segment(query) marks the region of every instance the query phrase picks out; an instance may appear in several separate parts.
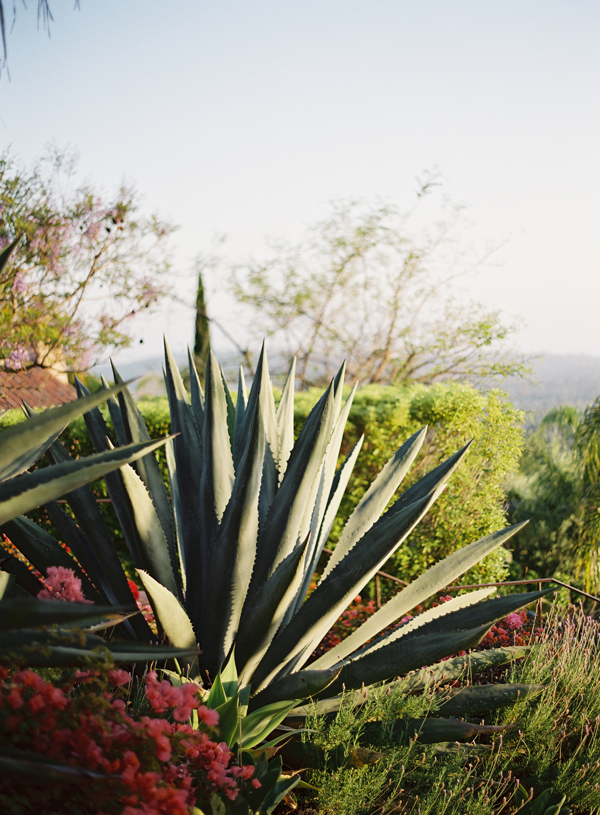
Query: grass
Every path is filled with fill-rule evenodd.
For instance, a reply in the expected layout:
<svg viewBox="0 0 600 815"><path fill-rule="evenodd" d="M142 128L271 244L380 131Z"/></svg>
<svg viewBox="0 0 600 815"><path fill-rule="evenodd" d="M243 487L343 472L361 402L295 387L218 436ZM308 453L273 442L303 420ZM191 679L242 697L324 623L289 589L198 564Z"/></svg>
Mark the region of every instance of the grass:
<svg viewBox="0 0 600 815"><path fill-rule="evenodd" d="M304 736L316 767L306 777L320 791L302 802L299 812L312 810L322 815L383 815L390 812L405 815L508 815L533 812L528 799L536 800L548 787L566 797L566 808L548 809L547 814L600 815L600 625L575 606L566 611L553 608L547 617L543 633L530 655L507 670L505 682L543 685L540 693L493 714L486 722L513 726L501 736L489 737L487 745L423 745L415 741L402 744L391 733L391 722L398 718L436 715L432 691L409 697L388 686L373 694L362 707L343 706L333 721L318 716L308 723L315 733ZM545 806L539 815L547 815Z"/></svg>

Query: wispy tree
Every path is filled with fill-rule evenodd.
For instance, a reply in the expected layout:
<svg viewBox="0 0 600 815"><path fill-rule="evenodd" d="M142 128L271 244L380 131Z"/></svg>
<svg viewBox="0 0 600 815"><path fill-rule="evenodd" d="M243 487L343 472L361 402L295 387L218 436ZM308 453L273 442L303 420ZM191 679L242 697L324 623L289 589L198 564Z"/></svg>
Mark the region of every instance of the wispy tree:
<svg viewBox="0 0 600 815"><path fill-rule="evenodd" d="M287 362L296 354L298 376L303 386L323 384L342 361L346 358L350 380L371 383L433 382L441 380L485 378L523 373L525 360L512 346L513 325L504 323L498 313L456 295L452 285L455 280L475 270L487 257L461 249L454 236L460 232L461 212L455 208L446 221L413 236L410 219L388 204L371 204L351 201L338 203L329 218L315 225L300 244L272 243L272 257L235 267L231 277L232 292L239 302L250 307L251 320L261 334L276 335Z"/></svg>

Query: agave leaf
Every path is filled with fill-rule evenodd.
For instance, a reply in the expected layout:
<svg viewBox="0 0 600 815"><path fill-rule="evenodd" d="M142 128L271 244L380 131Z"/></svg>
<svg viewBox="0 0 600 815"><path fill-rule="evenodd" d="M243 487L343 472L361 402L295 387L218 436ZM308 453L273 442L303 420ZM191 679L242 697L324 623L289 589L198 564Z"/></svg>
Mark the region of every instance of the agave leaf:
<svg viewBox="0 0 600 815"><path fill-rule="evenodd" d="M407 745L416 740L419 744L428 744L451 741L470 740L480 735L491 735L511 729L515 725L480 725L456 719L429 718L410 718L397 720L387 726L389 735L398 740L399 744ZM365 729L365 735L367 739L371 733L375 734L381 727L381 722L368 722Z"/></svg>
<svg viewBox="0 0 600 815"><path fill-rule="evenodd" d="M286 663L298 655L302 655L299 665L306 660L352 598L356 596L418 522L435 499L435 496L426 496L393 516L389 512L367 531L360 547L355 546L330 574L326 580L321 582L284 629L277 635L253 677L253 685L258 690Z"/></svg>
<svg viewBox="0 0 600 815"><path fill-rule="evenodd" d="M145 643L130 642L111 640L107 645L113 656L115 662L145 662L158 661L170 659L182 660L188 657L197 657L198 653L197 647L191 648L181 648L162 645L149 645ZM189 659L187 664L190 664L194 661Z"/></svg>
<svg viewBox="0 0 600 815"><path fill-rule="evenodd" d="M95 602L108 603L117 603L117 598L104 571L99 559L90 543L71 516L59 506L56 501L45 503L44 507L50 519L56 528L60 538L71 551L73 558L86 573L93 576L93 586L89 584L90 578L86 577L83 583L91 594L86 594L86 598ZM77 571L77 563L72 563L70 567ZM44 532L40 529L36 534L40 536ZM133 602L132 594L126 602Z"/></svg>
<svg viewBox="0 0 600 815"><path fill-rule="evenodd" d="M0 749L0 775L11 776L21 776L30 777L37 782L47 782L52 784L61 783L74 783L81 784L84 779L97 780L119 777L118 776L95 772L85 768L63 763L39 754L2 745Z"/></svg>
<svg viewBox="0 0 600 815"><path fill-rule="evenodd" d="M337 418L319 475L315 484L314 493L307 507L307 515L311 514L309 530L311 541L309 555L305 563L305 572L303 582L299 590L294 604L285 619L286 624L301 604L305 596L326 539L321 533L324 518L332 493L332 489L335 478L337 462L339 455L344 430L357 387L356 384ZM334 411L337 415L339 411L337 401L341 402L342 388L340 384L337 389L335 397L336 401Z"/></svg>
<svg viewBox="0 0 600 815"><path fill-rule="evenodd" d="M118 400L112 396L107 402L110 418L112 423L118 446L123 446L131 442L126 430ZM104 388L107 389L111 386L102 374L101 381Z"/></svg>
<svg viewBox="0 0 600 815"><path fill-rule="evenodd" d="M202 469L202 453L201 430L196 423L178 370L165 339L165 380L171 416L171 431L175 436L173 444L177 469L177 478L180 490L180 506L182 510L180 517L180 535L186 546L199 538L201 527L201 520L198 507ZM187 573L196 579L201 572L200 547L196 545L189 551L185 550L185 566Z"/></svg>
<svg viewBox="0 0 600 815"><path fill-rule="evenodd" d="M551 590L541 592L524 593L481 602L433 619L421 626L406 632L403 628L383 637L352 655L352 666L366 665L375 666L378 653L380 657L379 666L399 662L394 674L399 675L415 669L414 658L419 659L419 649L437 641L436 636L448 637L448 647L444 653L436 651L430 661L474 647L471 643L457 647L455 637L460 638L472 632L480 630L487 631L493 624L513 611L539 599ZM407 669L399 661L407 659L411 666ZM411 644L416 648L416 654L410 655ZM350 684L350 680L345 682L348 687L357 687ZM342 676L346 678L345 667L342 671ZM355 676L355 670L350 670L350 675Z"/></svg>
<svg viewBox="0 0 600 815"><path fill-rule="evenodd" d="M188 346L188 366L190 378L190 386L191 406L192 412L198 428L201 428L203 424L204 400L204 394L193 356Z"/></svg>
<svg viewBox="0 0 600 815"><path fill-rule="evenodd" d="M132 519L122 483L118 471L105 474L105 480L107 491L133 561L136 567L142 567ZM102 452L114 446L113 441L104 417L98 407L84 414L84 420L96 452ZM90 391L75 377L75 384L79 398ZM167 443L172 445L172 440Z"/></svg>
<svg viewBox="0 0 600 815"><path fill-rule="evenodd" d="M22 561L11 555L0 557L0 568L5 572L13 576L18 587L23 590L29 595L35 597L46 587L35 576Z"/></svg>
<svg viewBox="0 0 600 815"><path fill-rule="evenodd" d="M539 693L544 687L538 684L492 684L490 685L473 685L454 690L440 692L433 697L440 700L437 709L437 715L468 717L478 713L482 713L505 706L510 705Z"/></svg>
<svg viewBox="0 0 600 815"><path fill-rule="evenodd" d="M126 465L121 470L121 475L125 489L131 504L132 513L139 542L139 550L145 570L156 580L164 586L177 597L179 593L172 566L164 531L150 496L143 482L131 466Z"/></svg>
<svg viewBox="0 0 600 815"><path fill-rule="evenodd" d="M315 570L318 559L322 553L326 542L329 536L345 491L364 441L364 436L362 434L336 473L331 488L326 510L320 530L313 563Z"/></svg>
<svg viewBox="0 0 600 815"><path fill-rule="evenodd" d="M436 485L444 476L447 471L453 472L457 467L466 454L472 443L472 439L455 453L420 479L401 495L392 508L393 512L399 512L407 505L413 502L423 495L428 494L433 490L437 489Z"/></svg>
<svg viewBox="0 0 600 815"><path fill-rule="evenodd" d="M70 492L66 496L82 534L89 543L97 559L95 570L87 570L91 580L101 580L104 592L110 601L134 605L134 600L110 533L98 506L94 495L89 486L83 486ZM57 441L48 449L48 457L56 464L73 461L61 443Z"/></svg>
<svg viewBox="0 0 600 815"><path fill-rule="evenodd" d="M195 587L188 597L188 609L204 647L203 624L210 612L210 599L211 561L213 545L221 519L231 496L234 480L234 471L230 440L227 425L227 408L222 379L212 350L208 358L206 372L204 423L202 431L202 464L200 472L200 480L197 484L194 497L181 494L184 507L188 501L193 501L196 508L194 515L195 524L192 536L186 532L184 539L189 547L186 553L188 585L193 576ZM178 467L181 459L176 442L175 449Z"/></svg>
<svg viewBox="0 0 600 815"><path fill-rule="evenodd" d="M334 407L333 384L326 391L326 400L322 397L310 414L292 451L283 480L275 496L264 528L259 536L253 581L257 588L306 537L307 529L303 538L299 537L308 502L321 466L334 424Z"/></svg>
<svg viewBox="0 0 600 815"><path fill-rule="evenodd" d="M400 687L408 693L415 693L445 682L451 682L464 677L470 678L480 672L498 667L527 656L531 650L531 646L509 646L475 652L465 655L455 657L430 665L422 670L415 671L394 683L394 687Z"/></svg>
<svg viewBox="0 0 600 815"><path fill-rule="evenodd" d="M46 601L23 598L24 599L4 600L0 603L0 631L8 631L62 623L73 623L105 618L113 621L120 619L122 611L129 610L124 607L100 606L69 602Z"/></svg>
<svg viewBox="0 0 600 815"><path fill-rule="evenodd" d="M215 515L218 522L222 519L226 507L231 497L234 480L234 472L230 439L228 429L228 409L223 381L218 364L212 352L210 352L207 365L203 443L203 468L202 481L204 485L204 493L208 494L212 503L210 515Z"/></svg>
<svg viewBox="0 0 600 815"><path fill-rule="evenodd" d="M103 476L104 474L135 460L153 450L164 443L164 439L149 443L135 444L80 459L51 466L29 473L25 473L0 484L0 526L15 517Z"/></svg>
<svg viewBox="0 0 600 815"><path fill-rule="evenodd" d="M453 630L470 628L488 621L488 614L475 615L475 619L471 620L472 624L467 624L467 620L457 613L462 610L474 606L479 609L484 605L482 601L495 592L495 587L476 590L460 596L456 596L440 606L435 607L419 614L410 621L390 632L378 637L352 654L352 659L367 652L385 646L402 637L407 638L436 630ZM440 618L444 618L443 624L439 626L434 625Z"/></svg>
<svg viewBox="0 0 600 815"><path fill-rule="evenodd" d="M263 343L256 370L244 413L243 423L240 428L240 435L237 441L237 454L240 455L244 447L244 438L247 434L259 405L261 410L266 442L261 489L259 499L259 525L262 529L265 524L277 491L279 482L278 459L279 440L272 386L268 371L265 344ZM255 571L252 579L255 589L266 576Z"/></svg>
<svg viewBox="0 0 600 815"><path fill-rule="evenodd" d="M107 400L111 394L119 391L125 386L119 386L108 391L101 390L81 400L72 401L55 408L48 409L30 418L3 431L0 440L0 482L10 479L22 473L35 463L48 447L58 436L70 421L90 409Z"/></svg>
<svg viewBox="0 0 600 815"><path fill-rule="evenodd" d="M137 460L133 467L146 487L150 496L160 523L166 542L172 569L178 589L178 596L182 599L182 590L178 575L176 547L170 504L159 465L154 455L150 454ZM149 441L150 437L146 425L134 399L129 390L125 388L118 397L124 424L130 442L137 442ZM111 362L116 383L120 384L124 383L113 363Z"/></svg>
<svg viewBox="0 0 600 815"><path fill-rule="evenodd" d="M339 675L341 668L318 671L309 669L286 675L274 681L250 700L250 707L254 710L265 705L284 702L294 698L298 700L292 706L299 704L299 699L305 699L315 696L330 686Z"/></svg>
<svg viewBox="0 0 600 815"><path fill-rule="evenodd" d="M229 435L231 449L233 452L235 425L235 406L233 402L222 365L219 365L219 371L221 376L227 409L227 427Z"/></svg>
<svg viewBox="0 0 600 815"><path fill-rule="evenodd" d="M236 640L236 659L243 681L250 677L254 667L261 659L280 626L283 615L295 595L298 580L302 575L301 564L308 545L308 538L302 547L298 548L285 558L275 571L246 604L241 615L239 628Z"/></svg>
<svg viewBox="0 0 600 815"><path fill-rule="evenodd" d="M433 566L395 596L348 637L316 661L315 665L321 668L328 667L352 653L365 642L375 637L378 633L409 612L418 605L454 580L514 535L525 524L518 524L487 536L459 549Z"/></svg>
<svg viewBox="0 0 600 815"><path fill-rule="evenodd" d="M2 601L10 587L14 584L14 576L9 574L8 572L0 571L0 601ZM0 568L1 566L1 560L0 562Z"/></svg>
<svg viewBox="0 0 600 815"><path fill-rule="evenodd" d="M313 576L310 567L310 562L314 560L318 538L333 483L345 425L356 392L357 384L353 389L342 410L343 382L345 367L344 362L333 381L334 400L333 409L334 422L329 441L318 473L309 496L303 518L299 528L299 534L301 539L310 534L309 558L305 564L305 578L309 579ZM304 594L299 590L295 606L302 602ZM293 612L291 608L285 622L290 618Z"/></svg>
<svg viewBox="0 0 600 815"><path fill-rule="evenodd" d="M6 523L2 529L9 539L32 565L45 576L49 566L60 566L72 569L82 582L82 589L86 598L95 602L102 602L103 599L86 573L75 559L48 533L26 517L21 515Z"/></svg>
<svg viewBox="0 0 600 815"><path fill-rule="evenodd" d="M392 642L384 648L371 651L344 664L338 678L330 687L331 696L342 691L343 687L355 688L386 680L420 668L463 650L467 650L477 646L492 625L488 624L467 630L425 634L407 639L401 638Z"/></svg>
<svg viewBox="0 0 600 815"><path fill-rule="evenodd" d="M258 745L282 722L298 701L285 700L268 704L253 711L243 718L241 722L241 749L252 749Z"/></svg>
<svg viewBox="0 0 600 815"><path fill-rule="evenodd" d="M403 637L411 638L425 632L441 632L475 627L484 624L492 624L504 618L509 614L538 600L556 590L552 588L534 592L524 592L513 595L504 596L469 605L447 614L443 614L436 616L421 626L409 624L405 629L400 629L398 633L402 632ZM411 623L417 623L417 617Z"/></svg>
<svg viewBox="0 0 600 815"><path fill-rule="evenodd" d="M242 367L240 365L238 380L238 386L236 406L235 426L234 433L234 461L236 465L244 448L243 433L245 417L245 413L248 401L248 395L246 387L245 379Z"/></svg>
<svg viewBox="0 0 600 815"><path fill-rule="evenodd" d="M211 580L207 587L207 603L205 615L201 621L200 639L203 651L202 662L213 674L230 651L234 641L249 586L255 557L259 518L258 511L265 447L265 439L260 404L258 404L252 423L246 435L246 446L239 463L231 497L216 533L211 564Z"/></svg>
<svg viewBox="0 0 600 815"><path fill-rule="evenodd" d="M295 379L296 359L294 357L288 373L277 409L276 414L277 427L279 443L278 448L278 459L277 464L279 472L279 481L280 484L286 469L288 460L294 445L294 397Z"/></svg>
<svg viewBox="0 0 600 815"><path fill-rule="evenodd" d="M168 471L175 530L175 535L177 547L177 560L179 564L181 572L181 586L184 596L187 590L187 581L186 564L184 552L183 527L183 515L184 511L181 500L181 495L179 487L179 479L177 473L177 464L174 449L173 440L168 440L165 446L166 458Z"/></svg>
<svg viewBox="0 0 600 815"><path fill-rule="evenodd" d="M531 650L531 646L512 646L485 650L447 659L422 669L411 672L406 676L389 684L389 687L409 693L416 693L446 682L453 682L466 676L470 677L480 672L503 665L526 656ZM290 718L301 720L308 715L322 715L337 712L343 702L357 707L362 705L372 693L377 693L378 689L366 688L362 690L348 690L342 695L333 696L295 708Z"/></svg>
<svg viewBox="0 0 600 815"><path fill-rule="evenodd" d="M368 529L378 520L409 469L421 448L426 436L427 428L423 428L408 439L385 465L362 498L345 525L339 540L322 576L322 581L363 536Z"/></svg>
<svg viewBox="0 0 600 815"><path fill-rule="evenodd" d="M145 571L137 569L137 572L152 603L154 609L163 629L173 646L186 649L195 649L197 639L191 623L186 612L175 595Z"/></svg>

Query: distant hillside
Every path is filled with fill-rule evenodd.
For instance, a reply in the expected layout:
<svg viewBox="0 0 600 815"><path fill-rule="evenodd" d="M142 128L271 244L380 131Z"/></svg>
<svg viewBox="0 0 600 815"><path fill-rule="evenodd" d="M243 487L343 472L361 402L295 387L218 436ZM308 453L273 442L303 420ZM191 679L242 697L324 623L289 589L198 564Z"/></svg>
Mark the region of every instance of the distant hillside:
<svg viewBox="0 0 600 815"><path fill-rule="evenodd" d="M533 421L537 422L553 407L564 404L569 404L583 408L600 395L600 357L580 355L562 355L545 354L533 362L533 383L517 378L509 378L499 386L508 392L514 404L521 409L533 412ZM156 357L118 366L122 376L127 379L139 377L137 385L133 384L138 396L164 393L162 382L162 358ZM224 360L228 376L233 384L236 377L233 361ZM102 372L111 380L110 366L100 366L94 372ZM187 363L183 357L176 360L181 367Z"/></svg>
<svg viewBox="0 0 600 815"><path fill-rule="evenodd" d="M534 383L515 378L509 378L502 383L501 387L509 393L514 404L521 409L535 411L534 421L541 419L552 407L568 404L583 408L600 396L600 358L582 355L559 355L545 354L533 363L534 371L533 375Z"/></svg>

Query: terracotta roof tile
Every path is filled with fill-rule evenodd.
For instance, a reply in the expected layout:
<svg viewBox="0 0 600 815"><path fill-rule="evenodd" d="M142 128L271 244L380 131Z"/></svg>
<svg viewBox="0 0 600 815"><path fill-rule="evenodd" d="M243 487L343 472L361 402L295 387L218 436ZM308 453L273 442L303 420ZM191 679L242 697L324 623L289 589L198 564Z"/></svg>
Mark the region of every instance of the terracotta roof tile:
<svg viewBox="0 0 600 815"><path fill-rule="evenodd" d="M33 367L22 371L12 372L0 370L0 410L5 410L13 408L20 408L23 401L27 402L32 408L46 408L64 403L76 399L76 392L74 387L59 380L53 372L47 369Z"/></svg>

